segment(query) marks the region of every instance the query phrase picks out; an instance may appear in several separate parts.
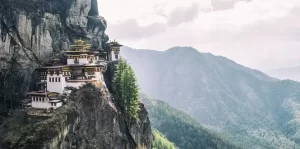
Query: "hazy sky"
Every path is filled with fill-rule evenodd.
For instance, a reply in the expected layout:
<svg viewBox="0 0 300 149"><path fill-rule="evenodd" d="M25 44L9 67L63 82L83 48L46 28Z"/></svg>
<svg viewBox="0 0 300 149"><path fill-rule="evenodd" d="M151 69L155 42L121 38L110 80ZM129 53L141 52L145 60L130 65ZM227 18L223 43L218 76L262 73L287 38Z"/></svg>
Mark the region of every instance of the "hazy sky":
<svg viewBox="0 0 300 149"><path fill-rule="evenodd" d="M108 23L107 33L111 39L115 39L128 46L135 48L161 50L165 50L175 46L191 46L197 49L201 52L208 52L227 57L241 64L254 68L263 70L300 65L300 0L98 0L99 10L100 15L105 17Z"/></svg>

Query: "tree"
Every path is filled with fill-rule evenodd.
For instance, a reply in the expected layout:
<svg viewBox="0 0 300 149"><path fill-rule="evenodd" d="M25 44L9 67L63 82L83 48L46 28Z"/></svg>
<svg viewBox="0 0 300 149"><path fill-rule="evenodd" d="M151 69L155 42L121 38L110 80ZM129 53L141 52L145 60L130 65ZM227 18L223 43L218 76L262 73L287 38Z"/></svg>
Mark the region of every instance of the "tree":
<svg viewBox="0 0 300 149"><path fill-rule="evenodd" d="M115 93L115 97L117 104L120 108L125 116L128 123L132 123L136 121L138 117L139 103L139 92L136 78L133 70L126 60L122 59L120 59L116 67L116 70L114 76L113 83L114 81L113 88Z"/></svg>

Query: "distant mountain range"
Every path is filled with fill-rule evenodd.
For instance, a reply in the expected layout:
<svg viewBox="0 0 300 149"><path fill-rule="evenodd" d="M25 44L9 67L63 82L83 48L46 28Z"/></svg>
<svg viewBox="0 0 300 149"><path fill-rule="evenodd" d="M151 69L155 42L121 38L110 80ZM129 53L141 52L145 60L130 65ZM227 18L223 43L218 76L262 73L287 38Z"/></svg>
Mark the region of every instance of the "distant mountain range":
<svg viewBox="0 0 300 149"><path fill-rule="evenodd" d="M188 47L175 47L165 51L143 50L137 50L125 47L121 51L121 55L131 64L136 74L141 90L150 96L164 101L175 108L185 112L190 115L206 128L219 132L225 135L228 139L245 148L300 148L300 91L299 83L287 80L283 81L273 78L259 71L244 67L224 57L217 56L207 53L200 53L196 49Z"/></svg>
<svg viewBox="0 0 300 149"><path fill-rule="evenodd" d="M281 79L285 80L286 79L294 80L296 81L300 81L300 66L295 66L297 67L292 67L277 69L266 72L268 74L271 76Z"/></svg>

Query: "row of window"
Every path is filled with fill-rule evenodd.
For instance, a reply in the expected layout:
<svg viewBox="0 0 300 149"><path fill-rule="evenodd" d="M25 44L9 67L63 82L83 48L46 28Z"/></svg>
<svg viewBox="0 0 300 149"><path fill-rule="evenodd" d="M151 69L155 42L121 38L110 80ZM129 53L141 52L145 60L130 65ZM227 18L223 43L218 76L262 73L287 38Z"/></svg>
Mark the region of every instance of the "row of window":
<svg viewBox="0 0 300 149"><path fill-rule="evenodd" d="M47 101L47 98L43 97L32 97L32 100L35 102L43 102Z"/></svg>
<svg viewBox="0 0 300 149"><path fill-rule="evenodd" d="M49 82L61 82L61 78L59 77L49 77Z"/></svg>
<svg viewBox="0 0 300 149"><path fill-rule="evenodd" d="M63 72L63 75L66 76L70 76L71 74L71 72Z"/></svg>
<svg viewBox="0 0 300 149"><path fill-rule="evenodd" d="M56 106L56 103L51 103L51 106Z"/></svg>
<svg viewBox="0 0 300 149"><path fill-rule="evenodd" d="M68 56L68 59L81 58L94 58L96 61L98 58L98 56L84 56L86 55L80 56L81 55L77 56Z"/></svg>
<svg viewBox="0 0 300 149"><path fill-rule="evenodd" d="M90 58L87 58L88 62L90 63L94 63L94 59L92 57L88 57ZM77 57L74 58L74 63L77 64L75 63L79 63L79 58ZM96 60L99 58L95 59Z"/></svg>
<svg viewBox="0 0 300 149"><path fill-rule="evenodd" d="M47 80L47 77L45 76L41 76L41 78L39 79L43 80Z"/></svg>
<svg viewBox="0 0 300 149"><path fill-rule="evenodd" d="M41 72L41 74L42 76L47 75L47 72Z"/></svg>

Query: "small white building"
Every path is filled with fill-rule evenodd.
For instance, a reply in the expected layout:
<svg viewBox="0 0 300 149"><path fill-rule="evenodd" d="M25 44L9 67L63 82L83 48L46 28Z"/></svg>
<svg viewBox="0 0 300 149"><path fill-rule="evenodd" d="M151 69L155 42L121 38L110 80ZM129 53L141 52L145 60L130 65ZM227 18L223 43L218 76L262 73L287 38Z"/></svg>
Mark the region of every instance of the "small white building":
<svg viewBox="0 0 300 149"><path fill-rule="evenodd" d="M38 109L56 109L62 106L62 101L60 100L58 100L60 94L58 93L52 92L38 91L35 91L27 93L29 96L31 100L31 107Z"/></svg>

